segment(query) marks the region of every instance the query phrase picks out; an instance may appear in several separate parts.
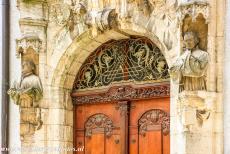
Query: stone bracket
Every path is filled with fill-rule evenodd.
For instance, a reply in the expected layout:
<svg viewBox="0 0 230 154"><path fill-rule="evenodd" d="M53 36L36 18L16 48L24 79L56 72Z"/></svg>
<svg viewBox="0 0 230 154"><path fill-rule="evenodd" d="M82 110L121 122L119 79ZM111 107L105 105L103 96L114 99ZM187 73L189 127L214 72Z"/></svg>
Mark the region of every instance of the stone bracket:
<svg viewBox="0 0 230 154"><path fill-rule="evenodd" d="M180 117L181 123L183 126L183 131L192 131L192 127L196 125L197 125L201 127L206 120L208 120L211 114L214 110L214 105L213 105L215 101L215 93L208 92L204 91L183 91L183 92L179 94L178 103L177 105L179 117Z"/></svg>

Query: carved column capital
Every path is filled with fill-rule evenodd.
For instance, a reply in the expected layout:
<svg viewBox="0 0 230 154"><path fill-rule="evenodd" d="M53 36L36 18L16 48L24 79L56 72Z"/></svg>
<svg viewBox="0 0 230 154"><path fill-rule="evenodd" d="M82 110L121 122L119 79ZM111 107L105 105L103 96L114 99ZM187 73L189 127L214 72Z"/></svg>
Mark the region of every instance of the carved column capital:
<svg viewBox="0 0 230 154"><path fill-rule="evenodd" d="M183 3L180 5L179 6L177 10L178 18L181 24L183 21L183 20L187 14L188 15L191 16L193 21L195 21L198 15L201 14L202 14L205 19L206 19L206 23L210 22L209 21L209 3L207 2L199 1L193 0L195 1Z"/></svg>

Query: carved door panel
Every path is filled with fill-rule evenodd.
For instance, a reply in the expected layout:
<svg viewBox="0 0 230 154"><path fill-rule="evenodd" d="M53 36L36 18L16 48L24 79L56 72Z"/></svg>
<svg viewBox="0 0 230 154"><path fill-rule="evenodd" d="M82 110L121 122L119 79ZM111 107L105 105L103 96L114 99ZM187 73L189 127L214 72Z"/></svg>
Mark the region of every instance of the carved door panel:
<svg viewBox="0 0 230 154"><path fill-rule="evenodd" d="M75 120L75 126L74 130L75 130L74 140L74 144L76 148L83 147L84 145L84 151L82 152L79 151L74 153L81 154L108 154L106 153L113 154L119 154L121 153L120 134L119 121L120 123L120 113L118 109L117 111L117 105L114 103L99 103L101 104L85 105L81 105L75 106L75 116L74 114Z"/></svg>
<svg viewBox="0 0 230 154"><path fill-rule="evenodd" d="M170 152L170 144L169 131L170 127L169 120L169 98L159 98L161 99L144 100L136 101L132 101L130 106L130 110L129 133L129 148L130 154L169 154Z"/></svg>
<svg viewBox="0 0 230 154"><path fill-rule="evenodd" d="M169 154L170 149L169 148L170 143L169 140L169 98L162 98L156 99L157 98L149 100L143 100L127 102L125 101L121 102L109 103L102 103L86 105L81 105L75 106L75 129L74 142L75 147L80 147L84 146L84 152L77 152L75 153L94 154L165 154Z"/></svg>

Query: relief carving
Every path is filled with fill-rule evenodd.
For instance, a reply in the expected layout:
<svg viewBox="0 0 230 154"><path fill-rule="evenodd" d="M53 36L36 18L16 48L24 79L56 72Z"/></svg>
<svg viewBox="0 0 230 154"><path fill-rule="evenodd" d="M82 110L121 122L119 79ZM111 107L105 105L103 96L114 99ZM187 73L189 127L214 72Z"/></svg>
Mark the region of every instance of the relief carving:
<svg viewBox="0 0 230 154"><path fill-rule="evenodd" d="M186 32L184 36L184 39L185 49L180 57L177 59L169 70L172 78L175 79L179 78L180 82L180 86L179 91L182 92L183 90L190 91L202 90L206 90L206 84L205 75L209 61L209 54L205 51L201 50L198 46L199 40L197 36L194 32Z"/></svg>
<svg viewBox="0 0 230 154"><path fill-rule="evenodd" d="M112 135L113 123L111 119L105 115L100 113L95 115L94 115L89 118L85 124L85 136L87 137L91 137L94 132L97 133L105 133L106 136L109 137Z"/></svg>
<svg viewBox="0 0 230 154"><path fill-rule="evenodd" d="M19 105L20 113L20 134L22 141L25 136L29 136L34 134L36 130L40 129L43 123L41 119L41 111L39 107L39 102L42 98L43 94L43 90L41 81L39 77L35 74L35 71L36 67L33 61L25 60L27 61L23 61L22 66L22 74L21 81L18 83L15 82L13 86L8 90L8 93L11 99L13 100L16 105Z"/></svg>
<svg viewBox="0 0 230 154"><path fill-rule="evenodd" d="M172 50L173 47L177 45L178 41L179 40L175 34L177 33L178 29L178 21L176 15L177 0L149 0L149 2L151 6L151 13L149 19L148 18L147 28L152 32L164 43L168 50Z"/></svg>
<svg viewBox="0 0 230 154"><path fill-rule="evenodd" d="M116 14L115 9L110 9L106 8L101 11L95 11L97 12L93 11L89 12L87 20L87 24L90 26L96 27L98 30L103 31L108 29L117 28L118 24L117 17L117 12Z"/></svg>
<svg viewBox="0 0 230 154"><path fill-rule="evenodd" d="M87 27L85 23L87 11L86 8L87 7L85 3L82 1L80 1L80 2L76 4L72 3L72 5L69 5L65 3L59 3L51 5L50 10L50 22L52 23L56 23L57 25L63 27L57 35L63 31L63 30L70 33L71 40L72 39L84 32Z"/></svg>
<svg viewBox="0 0 230 154"><path fill-rule="evenodd" d="M87 4L88 3L83 0L81 0L81 1L77 3L73 2L72 3L71 5L64 3L60 3L52 5L51 4L50 11L50 21L51 23L55 23L63 28L60 30L60 34L63 30L70 33L71 40L72 39L73 39L77 36L78 36L90 27L93 27L100 31L102 31L113 28L116 28L118 24L117 21L117 13L115 13L115 9L111 9L107 8L104 9L99 11L95 11L87 10L88 8Z"/></svg>
<svg viewBox="0 0 230 154"><path fill-rule="evenodd" d="M138 125L139 123L139 133L144 136L145 136L146 132L150 130L151 128L151 126L158 125L162 126L158 129L161 129L164 135L168 135L170 131L170 120L169 116L165 111L158 109L154 109L145 113L144 114L139 120Z"/></svg>
<svg viewBox="0 0 230 154"><path fill-rule="evenodd" d="M202 126L204 121L209 119L211 113L209 113L211 112L206 109L197 109L196 112L196 118L198 122L199 126Z"/></svg>
<svg viewBox="0 0 230 154"><path fill-rule="evenodd" d="M119 86L111 88L107 91L105 92L101 92L98 90L97 89L97 94L81 94L78 92L74 93L73 91L72 95L72 98L73 104L82 104L89 103L108 102L115 101L132 100L145 99L161 97L169 97L170 95L170 88L168 84L164 84L166 85L155 85L149 86L145 85L145 87L142 87L134 88L131 86Z"/></svg>

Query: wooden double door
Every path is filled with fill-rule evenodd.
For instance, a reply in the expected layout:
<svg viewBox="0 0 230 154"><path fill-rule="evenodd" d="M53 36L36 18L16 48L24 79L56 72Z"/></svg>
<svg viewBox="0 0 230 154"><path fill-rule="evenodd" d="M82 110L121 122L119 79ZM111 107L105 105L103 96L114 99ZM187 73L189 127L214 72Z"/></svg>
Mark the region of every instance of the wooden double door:
<svg viewBox="0 0 230 154"><path fill-rule="evenodd" d="M170 110L169 105L169 98L154 98L154 99L130 101L110 102L100 102L92 104L76 105L74 108L74 143L75 149L80 147L84 147L84 150L75 152L75 153L88 154L170 154L170 138L169 132L170 128L169 113Z"/></svg>

